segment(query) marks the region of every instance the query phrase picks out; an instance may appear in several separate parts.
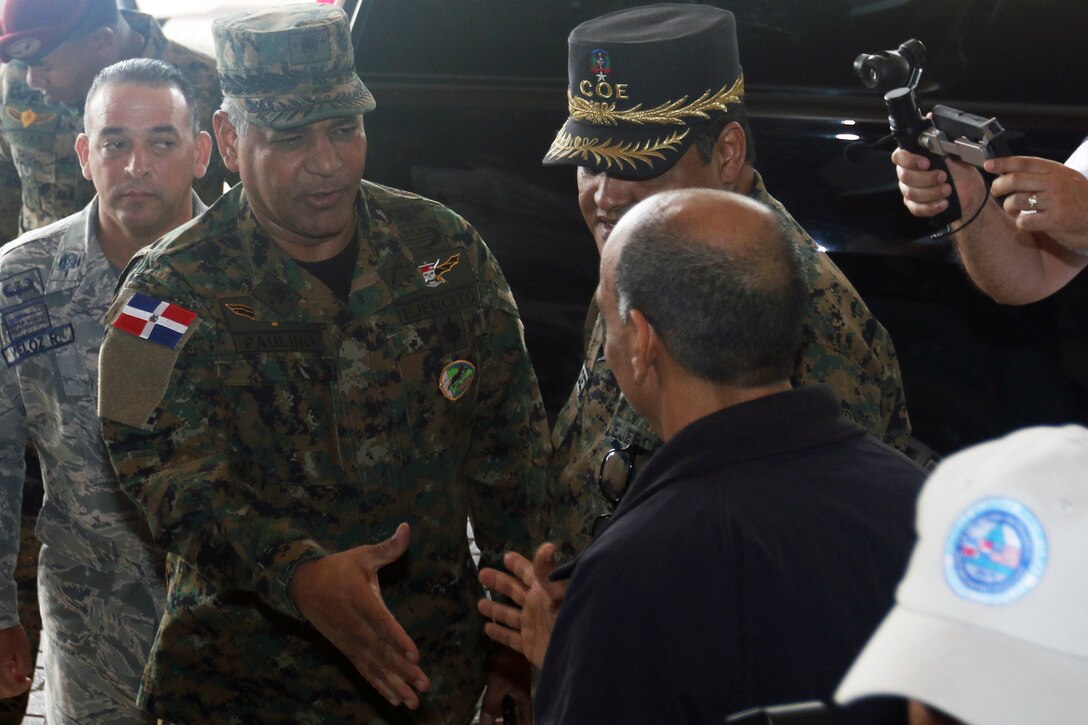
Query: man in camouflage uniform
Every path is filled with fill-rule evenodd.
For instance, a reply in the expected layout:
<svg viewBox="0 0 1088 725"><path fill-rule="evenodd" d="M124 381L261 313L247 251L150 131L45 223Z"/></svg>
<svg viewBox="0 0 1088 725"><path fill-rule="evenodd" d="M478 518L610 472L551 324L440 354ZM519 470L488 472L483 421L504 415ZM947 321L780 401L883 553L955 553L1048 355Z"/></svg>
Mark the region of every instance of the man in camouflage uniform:
<svg viewBox="0 0 1088 725"><path fill-rule="evenodd" d="M221 100L214 59L167 39L155 19L148 15L116 8L116 0L4 0L0 41L0 175L0 243L84 209L94 194L93 185L82 176L73 148L77 134L82 130L83 103L93 78L103 68L122 59L140 57L161 59L179 68L194 86L201 129L211 132L211 117ZM208 174L194 186L201 198L209 203L219 197L229 175L215 153Z"/></svg>
<svg viewBox="0 0 1088 725"><path fill-rule="evenodd" d="M754 153L743 105L744 86L732 13L706 5L663 4L620 11L581 24L569 36L569 118L544 158L545 165L577 165L579 204L600 251L617 219L639 200L659 191L691 187L721 188L745 194L773 208L802 252L811 301L792 384L828 383L842 402L843 414L886 443L905 449L910 429L893 342L843 274L768 191L752 165ZM604 456L614 448L625 449L636 470L661 444L628 404L603 360L604 331L595 305L587 320L586 358L572 395L558 416L552 435L553 449L549 494L554 517L552 534L566 559L588 545L595 524L613 505L598 490L598 475ZM692 309L692 314L713 314L712 310Z"/></svg>
<svg viewBox="0 0 1088 725"><path fill-rule="evenodd" d="M0 628L0 694L29 687L30 661L26 638L15 612L13 570L19 543L16 522L23 490L23 449L31 439L44 463L46 495L37 526L42 546L39 576L45 630L50 640L46 666L47 717L50 723L141 723L150 719L135 706L142 670L163 608L165 562L133 504L120 492L101 438L96 405L97 364L102 335L101 320L110 304L120 270L137 250L204 209L190 186L207 168L212 138L198 129L193 91L179 70L158 60L134 59L109 66L96 79L88 95L85 132L78 136L75 149L83 172L99 193L83 211L19 238L0 251L0 350L5 362L0 368Z"/></svg>
<svg viewBox="0 0 1088 725"><path fill-rule="evenodd" d="M109 315L99 371L104 438L123 487L143 510L172 567L166 614L157 635L139 699L144 708L169 722L469 722L486 683L485 708L494 713L516 674L525 688L528 671L489 653L474 604L480 593L464 526L470 519L485 562L512 546L524 548L540 532L526 522L539 507L548 452L546 422L511 293L495 261L473 228L442 205L360 180L367 150L362 117L375 103L355 71L347 18L339 8L316 4L288 6L219 18L212 27L226 101L214 120L218 142L229 168L238 170L243 181L200 218L150 247L133 265Z"/></svg>

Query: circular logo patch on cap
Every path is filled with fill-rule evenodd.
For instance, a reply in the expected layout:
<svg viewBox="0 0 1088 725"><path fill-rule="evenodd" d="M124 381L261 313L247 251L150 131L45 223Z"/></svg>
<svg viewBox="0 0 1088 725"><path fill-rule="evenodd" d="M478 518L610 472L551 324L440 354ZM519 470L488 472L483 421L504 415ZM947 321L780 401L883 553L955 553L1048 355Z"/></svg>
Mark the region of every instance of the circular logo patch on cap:
<svg viewBox="0 0 1088 725"><path fill-rule="evenodd" d="M1047 561L1047 541L1041 525L1033 513L1017 501L1002 496L980 500L962 514L952 528L945 545L944 566L946 579L957 595L969 601L992 605L1006 604L1020 598L1033 589L1042 575Z"/></svg>
<svg viewBox="0 0 1088 725"><path fill-rule="evenodd" d="M439 387L444 397L452 401L456 401L467 391L476 372L476 367L470 362L466 360L456 360L446 365L440 374Z"/></svg>
<svg viewBox="0 0 1088 725"><path fill-rule="evenodd" d="M6 51L7 55L16 60L22 60L33 56L38 53L42 46L41 41L35 37L27 37L12 42L7 46Z"/></svg>

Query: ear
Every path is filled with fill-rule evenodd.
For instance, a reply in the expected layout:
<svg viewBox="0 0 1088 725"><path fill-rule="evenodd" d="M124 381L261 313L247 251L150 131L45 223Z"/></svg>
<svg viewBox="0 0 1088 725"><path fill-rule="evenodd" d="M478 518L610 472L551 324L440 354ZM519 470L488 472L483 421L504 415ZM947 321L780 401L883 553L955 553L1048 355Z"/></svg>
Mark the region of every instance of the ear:
<svg viewBox="0 0 1088 725"><path fill-rule="evenodd" d="M730 122L721 131L715 145L711 163L715 165L722 185L727 188L735 184L744 168L746 163L747 137L739 122Z"/></svg>
<svg viewBox="0 0 1088 725"><path fill-rule="evenodd" d="M93 31L89 37L91 49L109 65L120 59L120 48L117 47L117 37L112 27L106 26L101 26Z"/></svg>
<svg viewBox="0 0 1088 725"><path fill-rule="evenodd" d="M656 378L656 367L663 349L660 339L652 325L639 309L634 309L630 311L627 324L632 326L630 355L632 374L635 381L641 385L651 378Z"/></svg>
<svg viewBox="0 0 1088 725"><path fill-rule="evenodd" d="M79 160L83 177L88 180L92 180L88 161L89 157L89 139L85 133L80 133L77 137L75 144L75 150Z"/></svg>
<svg viewBox="0 0 1088 725"><path fill-rule="evenodd" d="M194 140L196 151L196 157L193 172L194 178L198 179L203 177L207 170L209 164L212 147L212 140L210 135L205 131L200 131L197 135Z"/></svg>
<svg viewBox="0 0 1088 725"><path fill-rule="evenodd" d="M238 136L225 111L217 110L213 116L213 128L217 144L225 166L233 173L239 173L237 147Z"/></svg>

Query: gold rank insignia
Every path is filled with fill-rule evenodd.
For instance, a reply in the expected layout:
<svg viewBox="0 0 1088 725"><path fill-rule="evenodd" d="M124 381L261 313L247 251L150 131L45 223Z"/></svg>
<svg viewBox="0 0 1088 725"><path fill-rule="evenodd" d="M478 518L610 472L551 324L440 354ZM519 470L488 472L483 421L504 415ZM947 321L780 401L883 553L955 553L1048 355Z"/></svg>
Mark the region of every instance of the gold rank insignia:
<svg viewBox="0 0 1088 725"><path fill-rule="evenodd" d="M49 123L57 117L57 113L46 113L39 115L32 109L20 110L11 106L6 106L5 110L8 116L13 119L20 122L23 127L26 128L37 123Z"/></svg>
<svg viewBox="0 0 1088 725"><path fill-rule="evenodd" d="M256 315L252 306L244 304L232 303L226 303L225 307L235 314L252 320L256 320Z"/></svg>

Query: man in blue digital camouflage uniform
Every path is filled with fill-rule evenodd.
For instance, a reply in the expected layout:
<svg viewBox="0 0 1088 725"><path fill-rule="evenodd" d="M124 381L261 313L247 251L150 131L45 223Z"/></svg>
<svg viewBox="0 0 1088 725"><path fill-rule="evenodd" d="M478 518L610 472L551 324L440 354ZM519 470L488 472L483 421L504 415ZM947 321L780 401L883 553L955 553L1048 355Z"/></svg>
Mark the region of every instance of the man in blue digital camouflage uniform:
<svg viewBox="0 0 1088 725"><path fill-rule="evenodd" d="M362 118L375 102L355 72L347 18L341 9L320 5L292 5L218 19L212 27L225 100L214 126L224 160L243 180L199 218L149 248L133 265L110 313L101 357L100 404L104 436L122 485L147 516L153 535L171 554L172 574L164 619L154 644L139 702L167 722L469 722L486 684L485 709L493 712L516 678L524 693L528 666L489 649L473 605L481 593L464 528L470 519L485 563L511 546L524 549L540 532L528 515L539 509L548 451L546 421L512 295L495 261L470 225L437 203L360 180L367 150Z"/></svg>
<svg viewBox="0 0 1088 725"><path fill-rule="evenodd" d="M38 575L44 626L50 642L46 658L46 713L50 723L146 723L149 718L136 707L136 694L165 599L164 556L151 542L146 523L119 488L102 441L96 403L97 366L102 334L101 319L111 302L120 271L136 251L205 208L190 187L207 167L212 138L198 129L192 88L179 70L158 60L134 59L110 66L97 77L88 97L85 130L75 142L83 172L99 192L85 210L19 238L0 252L0 546L0 695L28 688L31 662L25 630L16 611L13 571L20 542L17 523L24 486L23 450L32 440L43 462L46 496L37 525L43 548Z"/></svg>

